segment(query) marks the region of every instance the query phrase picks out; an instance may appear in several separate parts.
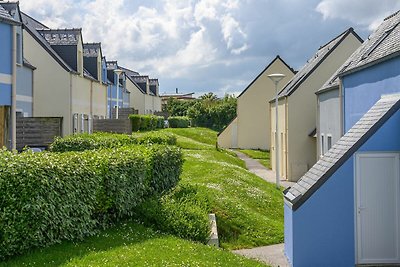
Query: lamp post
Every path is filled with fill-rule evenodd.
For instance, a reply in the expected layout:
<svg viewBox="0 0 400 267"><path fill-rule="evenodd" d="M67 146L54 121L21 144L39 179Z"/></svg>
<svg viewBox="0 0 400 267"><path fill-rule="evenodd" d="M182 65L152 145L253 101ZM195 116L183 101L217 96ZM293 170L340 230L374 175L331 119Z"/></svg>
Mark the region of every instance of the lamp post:
<svg viewBox="0 0 400 267"><path fill-rule="evenodd" d="M276 129L275 136L275 153L276 173L276 186L279 190L280 185L279 168L279 155L278 144L279 146L278 137L278 88L278 83L286 76L283 74L275 73L277 74L272 74L268 75L268 79L269 78L274 82L275 86L276 95L275 96L275 116L276 114L275 123L275 131Z"/></svg>
<svg viewBox="0 0 400 267"><path fill-rule="evenodd" d="M123 71L120 69L116 69L115 68L114 73L117 74L117 100L116 115L116 119L120 118L119 117L119 79L120 75Z"/></svg>

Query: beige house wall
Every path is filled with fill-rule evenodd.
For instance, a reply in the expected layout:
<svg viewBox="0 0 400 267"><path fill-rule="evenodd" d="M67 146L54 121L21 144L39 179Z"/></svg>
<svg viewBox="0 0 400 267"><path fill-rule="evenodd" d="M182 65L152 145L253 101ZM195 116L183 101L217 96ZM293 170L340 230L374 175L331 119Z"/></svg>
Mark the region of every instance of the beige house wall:
<svg viewBox="0 0 400 267"><path fill-rule="evenodd" d="M287 108L286 112L287 128L287 141L286 152L280 147L280 153L287 153L286 162L287 162L286 169L283 173L286 173L286 179L290 181L296 181L317 161L316 148L316 139L308 135L315 129L316 125L317 97L315 93L359 46L361 42L351 34L345 39L339 45L317 68L300 86L293 94L287 97ZM283 119L280 116L279 120Z"/></svg>
<svg viewBox="0 0 400 267"><path fill-rule="evenodd" d="M162 110L161 101L161 97L159 96L153 96L154 104L154 111L157 112L161 112Z"/></svg>
<svg viewBox="0 0 400 267"><path fill-rule="evenodd" d="M237 148L237 116L218 136L218 146L226 148Z"/></svg>
<svg viewBox="0 0 400 267"><path fill-rule="evenodd" d="M65 135L70 133L72 118L71 120L70 103L71 96L70 79L71 77L69 73L54 60L51 56L29 33L24 30L23 32L24 46L24 56L29 62L37 68L33 78L33 88L36 88L33 92L33 116L38 117L63 117L63 134Z"/></svg>
<svg viewBox="0 0 400 267"><path fill-rule="evenodd" d="M104 84L99 82L92 81L92 116L102 116L105 118L107 114L107 85Z"/></svg>
<svg viewBox="0 0 400 267"><path fill-rule="evenodd" d="M133 108L137 110L138 110L138 114L145 114L145 96L128 78L126 84L128 90L130 93L130 103L132 107Z"/></svg>
<svg viewBox="0 0 400 267"><path fill-rule="evenodd" d="M257 149L270 150L271 145L270 112L269 100L275 97L275 85L267 76L273 73L281 73L287 75L279 84L279 91L294 75L293 73L288 67L279 57L272 64L259 75L241 96L238 97L237 104L237 144L229 143L227 139L231 138L229 134L219 134L218 141L219 146L227 148L236 147L246 149ZM224 131L231 131L231 127L228 126Z"/></svg>

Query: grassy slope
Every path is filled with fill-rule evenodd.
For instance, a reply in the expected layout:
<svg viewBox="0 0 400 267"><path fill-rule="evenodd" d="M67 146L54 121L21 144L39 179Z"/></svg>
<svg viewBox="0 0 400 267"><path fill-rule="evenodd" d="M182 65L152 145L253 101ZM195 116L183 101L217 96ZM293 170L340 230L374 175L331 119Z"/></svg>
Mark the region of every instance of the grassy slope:
<svg viewBox="0 0 400 267"><path fill-rule="evenodd" d="M239 151L254 159L256 159L267 168L271 169L270 157L270 153L269 151L257 150L243 149Z"/></svg>
<svg viewBox="0 0 400 267"><path fill-rule="evenodd" d="M245 248L279 243L283 241L283 203L281 192L275 189L274 185L266 183L261 179L246 170L243 162L236 157L224 151L217 151L214 146L216 139L216 132L207 129L194 128L190 129L170 129L166 130L177 135L179 144L184 148L185 160L182 177L182 183L196 184L210 196L213 210L217 215L218 228L222 247L232 249Z"/></svg>
<svg viewBox="0 0 400 267"><path fill-rule="evenodd" d="M39 250L23 256L17 257L6 262L0 262L0 266L14 267L21 266L266 266L261 263L238 256L226 251L203 245L156 232L137 223L127 223L104 231L97 236L86 239L82 242L75 243L71 242L67 242L47 248Z"/></svg>

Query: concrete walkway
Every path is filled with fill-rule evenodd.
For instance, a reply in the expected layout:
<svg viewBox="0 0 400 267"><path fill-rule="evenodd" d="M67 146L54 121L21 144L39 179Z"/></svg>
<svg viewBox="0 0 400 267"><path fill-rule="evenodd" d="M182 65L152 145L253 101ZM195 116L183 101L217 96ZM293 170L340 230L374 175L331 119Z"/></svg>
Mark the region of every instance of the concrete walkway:
<svg viewBox="0 0 400 267"><path fill-rule="evenodd" d="M290 266L287 261L286 257L284 254L284 244L279 244L275 245L261 247L250 249L236 250L232 252L250 258L254 258L266 263L274 267L285 267ZM275 184L276 182L276 173L262 165L259 161L255 160L240 152L236 150L232 151L237 154L238 157L244 161L248 170L261 178L267 182ZM281 180L279 184L285 188L292 186L295 183L284 180Z"/></svg>
<svg viewBox="0 0 400 267"><path fill-rule="evenodd" d="M261 247L251 249L247 249L232 251L235 253L246 257L251 258L257 259L270 265L274 267L288 267L290 266L284 254L284 244L276 244L278 245L274 245Z"/></svg>
<svg viewBox="0 0 400 267"><path fill-rule="evenodd" d="M238 157L244 161L248 170L268 182L275 184L276 182L276 173L269 169L264 166L258 161L249 157L243 153L240 152L236 150L232 150ZM285 188L292 186L295 183L284 180L281 180L279 184Z"/></svg>

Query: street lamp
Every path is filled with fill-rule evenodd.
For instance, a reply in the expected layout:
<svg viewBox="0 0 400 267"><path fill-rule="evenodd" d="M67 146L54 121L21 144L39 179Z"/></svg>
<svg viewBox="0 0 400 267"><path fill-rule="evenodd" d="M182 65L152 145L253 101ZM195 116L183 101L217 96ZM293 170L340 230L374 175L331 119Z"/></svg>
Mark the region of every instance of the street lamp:
<svg viewBox="0 0 400 267"><path fill-rule="evenodd" d="M276 95L275 96L275 111L276 115L275 122L275 130L276 128L275 137L275 152L276 172L276 186L279 190L280 183L279 170L279 159L278 140L278 91L278 83L286 76L283 74L275 73L277 74L272 74L268 75L268 79L269 78L274 82L275 86Z"/></svg>
<svg viewBox="0 0 400 267"><path fill-rule="evenodd" d="M114 73L117 74L117 100L116 115L116 119L120 118L119 117L119 79L120 75L123 71L120 69L116 69L115 68Z"/></svg>

